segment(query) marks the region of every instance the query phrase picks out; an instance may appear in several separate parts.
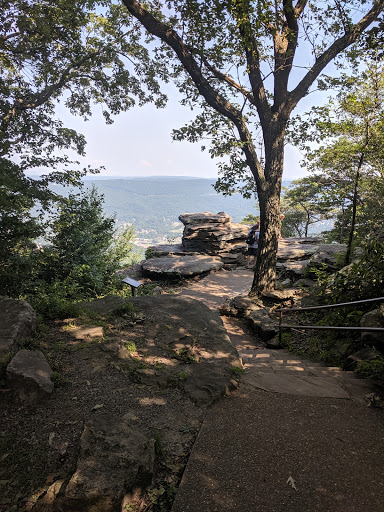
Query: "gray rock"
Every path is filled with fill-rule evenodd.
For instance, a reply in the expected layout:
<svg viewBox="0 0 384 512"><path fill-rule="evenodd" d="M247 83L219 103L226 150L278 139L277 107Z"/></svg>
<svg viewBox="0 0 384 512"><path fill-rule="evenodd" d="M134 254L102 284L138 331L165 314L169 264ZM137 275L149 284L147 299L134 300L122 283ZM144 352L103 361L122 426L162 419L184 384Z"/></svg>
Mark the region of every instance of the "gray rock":
<svg viewBox="0 0 384 512"><path fill-rule="evenodd" d="M294 299L294 297L298 294L298 290L296 289L286 289L282 290L275 290L262 293L262 297L270 301L277 302L282 302L290 299Z"/></svg>
<svg viewBox="0 0 384 512"><path fill-rule="evenodd" d="M181 383L184 390L195 404L198 406L210 405L220 399L223 395L228 394L238 387L238 382L233 378L232 378L229 370L224 374L209 365L197 366L192 374L188 375L187 379ZM242 367L241 362L238 367Z"/></svg>
<svg viewBox="0 0 384 512"><path fill-rule="evenodd" d="M135 490L143 489L151 483L153 471L154 457L154 442L144 435L143 431L136 426L128 414L122 418L112 417L107 413L95 412L94 418L87 422L80 440L80 453L76 471L69 480L63 492L55 500L55 510L65 510L73 512L114 512L120 509L122 499L126 493Z"/></svg>
<svg viewBox="0 0 384 512"><path fill-rule="evenodd" d="M244 262L244 256L242 253L238 253L222 252L224 253L219 253L219 255L222 260L225 264L239 264L243 262Z"/></svg>
<svg viewBox="0 0 384 512"><path fill-rule="evenodd" d="M348 356L344 364L345 369L351 370L356 368L358 362L363 361L376 359L381 353L374 347L364 347L358 351Z"/></svg>
<svg viewBox="0 0 384 512"><path fill-rule="evenodd" d="M347 248L346 244L325 244L319 246L315 254L310 258L309 265L311 267L320 268L325 264L331 271L335 270L339 267L337 257L345 253Z"/></svg>
<svg viewBox="0 0 384 512"><path fill-rule="evenodd" d="M204 274L221 269L224 264L221 259L209 256L200 255L196 256L171 256L149 259L151 260L145 260L141 263L143 275L155 279L173 279L182 277L187 278Z"/></svg>
<svg viewBox="0 0 384 512"><path fill-rule="evenodd" d="M277 261L294 260L299 260L308 259L314 254L315 254L319 247L314 245L307 245L296 243L280 243L277 254Z"/></svg>
<svg viewBox="0 0 384 512"><path fill-rule="evenodd" d="M303 244L308 245L306 244L318 245L322 243L323 242L323 238L319 237L291 237L283 239L283 243L284 242L292 244Z"/></svg>
<svg viewBox="0 0 384 512"><path fill-rule="evenodd" d="M186 394L198 405L208 405L227 392L233 387L231 367L242 367L238 353L231 343L220 317L201 302L193 299L171 295L159 295L154 301L153 297L141 296L130 299L136 310L142 311L145 315L147 323L152 322L156 331L155 343L162 353L168 353L174 362L171 369L174 374L187 369L188 377L180 383ZM148 385L152 380L158 388L163 385L162 374L139 372L139 379Z"/></svg>
<svg viewBox="0 0 384 512"><path fill-rule="evenodd" d="M185 213L180 215L179 220L185 225L190 224L194 225L199 224L213 223L218 224L225 224L231 222L231 217L224 212L220 212L216 214L209 212L203 212L201 213Z"/></svg>
<svg viewBox="0 0 384 512"><path fill-rule="evenodd" d="M187 255L195 255L199 253L184 250L183 244L164 244L162 245L151 246L146 250L151 252L153 257L159 257L171 255L178 255L182 256Z"/></svg>
<svg viewBox="0 0 384 512"><path fill-rule="evenodd" d="M277 270L280 274L285 275L293 279L301 278L306 271L310 260L298 260L294 261L286 261L283 263L279 262L276 266Z"/></svg>
<svg viewBox="0 0 384 512"><path fill-rule="evenodd" d="M314 286L315 285L315 281L308 279L303 278L296 281L293 286L296 288L310 288Z"/></svg>
<svg viewBox="0 0 384 512"><path fill-rule="evenodd" d="M249 313L247 319L249 323L252 328L261 339L265 342L275 337L278 332L278 325L275 321L271 319L266 309L258 309L260 310L255 310Z"/></svg>
<svg viewBox="0 0 384 512"><path fill-rule="evenodd" d="M44 355L41 351L33 351L22 349L13 357L6 370L7 383L22 400L37 401L48 398L54 389L54 385L51 379L53 374L52 370L47 361Z"/></svg>
<svg viewBox="0 0 384 512"><path fill-rule="evenodd" d="M263 307L263 304L261 300L256 298L251 298L246 295L239 295L232 298L228 299L220 306L219 310L221 315L225 316L244 317L248 315L252 311L257 310Z"/></svg>
<svg viewBox="0 0 384 512"><path fill-rule="evenodd" d="M367 327L384 328L384 307L382 306L381 308L370 311L363 315L360 321L360 327ZM380 332L371 332L361 332L361 339L364 344L372 344L380 349L384 349L384 331Z"/></svg>
<svg viewBox="0 0 384 512"><path fill-rule="evenodd" d="M29 340L37 326L37 318L35 313L31 306L25 301L16 300L5 297L0 297L0 364L6 362L10 352L15 352L18 348L20 342Z"/></svg>
<svg viewBox="0 0 384 512"><path fill-rule="evenodd" d="M228 243L232 247L240 242L244 242L247 236L248 231L248 227L244 225L228 223L224 224L212 224L203 224L195 225L187 224L184 229L182 240L182 244L185 250L211 254L216 254L219 252L227 252Z"/></svg>

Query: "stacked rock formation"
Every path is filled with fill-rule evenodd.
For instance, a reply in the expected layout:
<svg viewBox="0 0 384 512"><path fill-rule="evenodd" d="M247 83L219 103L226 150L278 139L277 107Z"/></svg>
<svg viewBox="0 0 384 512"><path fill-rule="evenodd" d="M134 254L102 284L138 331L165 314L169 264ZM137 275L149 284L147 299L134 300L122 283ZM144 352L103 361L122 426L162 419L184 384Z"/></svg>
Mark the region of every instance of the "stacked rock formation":
<svg viewBox="0 0 384 512"><path fill-rule="evenodd" d="M242 259L245 248L245 241L249 228L244 225L231 222L231 217L222 211L215 215L210 212L204 212L200 213L185 213L179 216L179 220L185 225L182 238L182 245L184 250L188 252L206 253L206 254L218 256L227 264L236 264Z"/></svg>

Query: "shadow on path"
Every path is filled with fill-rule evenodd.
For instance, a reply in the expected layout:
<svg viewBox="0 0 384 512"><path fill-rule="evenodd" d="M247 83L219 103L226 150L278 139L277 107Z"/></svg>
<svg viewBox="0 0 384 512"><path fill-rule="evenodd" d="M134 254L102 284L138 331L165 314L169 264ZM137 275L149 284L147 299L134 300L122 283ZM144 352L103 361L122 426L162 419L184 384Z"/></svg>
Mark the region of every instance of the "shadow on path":
<svg viewBox="0 0 384 512"><path fill-rule="evenodd" d="M382 512L384 508L384 487L382 463L384 459L384 426L382 409L368 408L364 396L373 390L372 383L356 378L354 374L299 358L285 351L267 350L256 336L248 330L244 322L237 319L224 317L223 322L243 361L244 373L237 391L214 405L208 413L195 444L171 512ZM249 270L235 272L218 272L183 290L182 295L201 300L214 311L227 298L248 291L253 277Z"/></svg>

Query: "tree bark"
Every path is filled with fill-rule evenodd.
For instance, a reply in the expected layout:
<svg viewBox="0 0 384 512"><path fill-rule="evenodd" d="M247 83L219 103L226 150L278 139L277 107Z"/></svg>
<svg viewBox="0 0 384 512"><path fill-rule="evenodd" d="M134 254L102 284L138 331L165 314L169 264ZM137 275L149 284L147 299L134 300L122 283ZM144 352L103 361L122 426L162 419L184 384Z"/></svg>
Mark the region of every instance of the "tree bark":
<svg viewBox="0 0 384 512"><path fill-rule="evenodd" d="M347 249L345 259L345 265L349 265L351 258L352 246L356 221L357 208L358 192L359 183L361 171L363 164L365 155L363 151L360 157L358 166L355 177L354 187L354 191L352 207L352 215L351 224L347 246Z"/></svg>
<svg viewBox="0 0 384 512"><path fill-rule="evenodd" d="M286 125L286 120L282 121L276 117L275 122L270 125L268 132L264 136L264 140L266 151L265 171L266 181L262 184L257 184L258 194L260 209L260 225L259 256L257 260L255 273L250 295L256 295L274 289L276 276L276 266L278 245L280 230L280 202L281 186L284 162L284 140Z"/></svg>

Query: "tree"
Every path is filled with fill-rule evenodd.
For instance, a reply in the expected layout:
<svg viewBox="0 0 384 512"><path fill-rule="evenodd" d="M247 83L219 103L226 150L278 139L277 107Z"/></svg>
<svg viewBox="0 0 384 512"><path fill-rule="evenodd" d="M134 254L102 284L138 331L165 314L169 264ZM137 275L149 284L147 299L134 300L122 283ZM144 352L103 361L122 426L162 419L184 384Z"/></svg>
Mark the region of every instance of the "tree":
<svg viewBox="0 0 384 512"><path fill-rule="evenodd" d="M10 283L13 274L18 274L20 281L27 280L34 264L34 239L46 228L39 224L42 217L36 217L36 208L46 212L59 200L49 183L80 186L82 177L89 169L79 170L79 163L68 158L69 150L84 156L86 142L84 136L65 126L56 114L56 106L62 101L69 111L86 119L92 114L92 103L101 110L107 123L111 123L114 115L131 107L138 102L140 106L152 100L159 107L165 104L165 96L161 93L156 77L166 79L162 65L149 58L148 52L141 43L139 30L123 6L102 0L58 0L51 2L44 0L2 1L0 13L0 239L0 283L8 293L16 293ZM32 179L25 174L33 169L39 169L43 176Z"/></svg>
<svg viewBox="0 0 384 512"><path fill-rule="evenodd" d="M49 237L50 244L45 250L45 261L43 273L40 277L47 283L58 282L66 280L76 284L80 297L94 297L98 295L107 293L113 283L114 275L122 260L127 257L132 249L133 232L132 228L127 228L118 237L115 228L115 221L113 217L105 217L103 209L103 197L97 193L97 188L93 187L89 190L76 194L71 194L60 202L58 209L49 223L51 233Z"/></svg>
<svg viewBox="0 0 384 512"><path fill-rule="evenodd" d="M340 232L340 241L347 240L346 264L350 263L352 246L359 223L359 216L366 237L369 224L376 223L381 224L381 215L372 215L374 204L381 201L379 190L382 190L384 153L383 145L384 137L384 67L374 60L366 61L366 69L357 76L351 77L343 76L339 81L340 93L322 109L316 109L311 122L312 132L302 136L302 141L306 138L322 140L321 146L314 150L307 150L307 158L308 168L314 172L311 179L322 183L319 193L319 206L324 209L337 206L340 211L338 218L338 225ZM363 217L363 211L371 210L370 215ZM348 223L350 228L346 234Z"/></svg>
<svg viewBox="0 0 384 512"><path fill-rule="evenodd" d="M192 107L198 105L202 110L191 124L175 132L175 138L195 141L208 136L211 140L211 156L229 156L229 162L220 165L225 176L217 187L232 191L237 180L243 180L248 169L256 186L260 209L261 226L260 251L251 293L259 293L274 286L279 227L281 181L283 169L285 133L292 112L303 97L307 95L313 83L331 61L359 39L364 31L378 18L384 7L384 0L377 0L369 6L353 0L316 4L303 0L285 0L276 2L243 0L211 1L188 0L148 1L144 6L135 0L121 0L128 10L149 33L157 37L161 43L155 52L159 59L164 58L170 64L173 57L173 77L184 96L183 103ZM294 65L294 60L299 46L314 58L308 69L290 90L289 83ZM257 154L257 132L262 134L264 149L263 156ZM356 19L356 8L362 17Z"/></svg>
<svg viewBox="0 0 384 512"><path fill-rule="evenodd" d="M325 180L320 175L312 175L298 180L293 181L291 187L284 190L281 206L281 210L285 216L283 222L282 231L284 237L284 231L288 228L288 224L292 228L296 235L307 237L309 226L331 217L331 213L323 201L322 193Z"/></svg>

